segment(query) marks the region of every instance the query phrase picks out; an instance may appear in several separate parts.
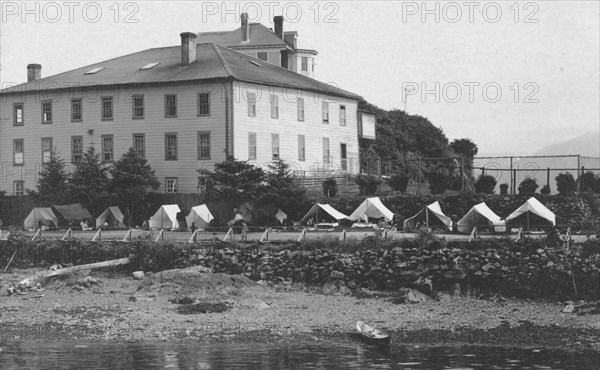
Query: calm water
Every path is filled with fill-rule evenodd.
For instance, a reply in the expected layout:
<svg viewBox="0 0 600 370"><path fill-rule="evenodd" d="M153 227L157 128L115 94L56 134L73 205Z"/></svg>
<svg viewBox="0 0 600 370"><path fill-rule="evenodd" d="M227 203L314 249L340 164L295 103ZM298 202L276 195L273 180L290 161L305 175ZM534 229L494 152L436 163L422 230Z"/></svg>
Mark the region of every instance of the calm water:
<svg viewBox="0 0 600 370"><path fill-rule="evenodd" d="M395 346L387 351L361 344L339 345L288 345L266 344L197 344L127 343L95 343L85 344L63 343L50 344L40 343L5 343L0 345L0 366L1 370L12 369L279 369L439 369L600 369L600 352L565 352L556 350L466 346L458 347L429 347Z"/></svg>

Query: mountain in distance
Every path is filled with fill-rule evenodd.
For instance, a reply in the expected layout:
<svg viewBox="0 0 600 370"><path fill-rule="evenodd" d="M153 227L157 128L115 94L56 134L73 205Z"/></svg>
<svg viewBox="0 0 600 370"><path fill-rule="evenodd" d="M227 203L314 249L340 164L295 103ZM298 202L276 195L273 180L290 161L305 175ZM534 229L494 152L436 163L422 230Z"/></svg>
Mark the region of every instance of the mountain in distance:
<svg viewBox="0 0 600 370"><path fill-rule="evenodd" d="M563 155L580 154L581 156L594 157L600 157L600 131L590 132L577 137L549 145L533 153L532 155Z"/></svg>

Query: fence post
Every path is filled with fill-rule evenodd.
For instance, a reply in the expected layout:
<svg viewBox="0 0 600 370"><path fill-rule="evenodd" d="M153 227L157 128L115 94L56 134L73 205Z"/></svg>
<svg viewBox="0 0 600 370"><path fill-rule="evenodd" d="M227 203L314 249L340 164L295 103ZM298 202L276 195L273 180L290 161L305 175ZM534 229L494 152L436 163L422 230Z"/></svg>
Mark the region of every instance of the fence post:
<svg viewBox="0 0 600 370"><path fill-rule="evenodd" d="M301 233L298 239L297 238L297 242L304 242L306 238L306 234L307 232L306 228L304 228Z"/></svg>
<svg viewBox="0 0 600 370"><path fill-rule="evenodd" d="M40 228L39 228L32 238L31 241L37 240L35 239L41 240L42 233L42 229Z"/></svg>
<svg viewBox="0 0 600 370"><path fill-rule="evenodd" d="M102 230L103 229L99 228L93 238L92 241L101 241L102 239Z"/></svg>
<svg viewBox="0 0 600 370"><path fill-rule="evenodd" d="M72 232L72 230L73 229L69 228L61 239L61 240L65 241L63 240L70 240L72 235L71 236Z"/></svg>
<svg viewBox="0 0 600 370"><path fill-rule="evenodd" d="M470 242L476 238L478 237L477 234L477 227L474 227L472 231L468 240Z"/></svg>
<svg viewBox="0 0 600 370"><path fill-rule="evenodd" d="M270 228L266 228L259 242L269 242L269 238Z"/></svg>
<svg viewBox="0 0 600 370"><path fill-rule="evenodd" d="M189 242L197 242L197 237L198 229L195 229L193 233L188 241Z"/></svg>
<svg viewBox="0 0 600 370"><path fill-rule="evenodd" d="M132 230L134 229L130 228L127 232L123 239L122 240L123 242L127 242L132 240Z"/></svg>
<svg viewBox="0 0 600 370"><path fill-rule="evenodd" d="M156 242L165 240L164 239L164 229L160 229L159 233L156 238L155 241Z"/></svg>
<svg viewBox="0 0 600 370"><path fill-rule="evenodd" d="M343 229L342 231L342 235L341 238L344 243L345 243L347 239L346 230L347 229Z"/></svg>
<svg viewBox="0 0 600 370"><path fill-rule="evenodd" d="M232 240L233 232L233 228L229 228L229 229L223 239L223 241L230 241Z"/></svg>

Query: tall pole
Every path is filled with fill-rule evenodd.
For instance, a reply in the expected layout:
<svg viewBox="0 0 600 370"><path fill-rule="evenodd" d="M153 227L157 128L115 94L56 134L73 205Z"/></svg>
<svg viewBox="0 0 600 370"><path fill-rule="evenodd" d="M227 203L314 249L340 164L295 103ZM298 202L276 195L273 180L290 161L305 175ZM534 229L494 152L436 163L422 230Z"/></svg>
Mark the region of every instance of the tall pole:
<svg viewBox="0 0 600 370"><path fill-rule="evenodd" d="M422 178L422 174L421 161L421 157L419 157L418 166L419 166L418 171L418 178L419 178L417 191L417 195L420 195L420 190Z"/></svg>
<svg viewBox="0 0 600 370"><path fill-rule="evenodd" d="M577 180L577 192L579 195L580 191L580 173L579 169L581 168L581 161L580 157L581 157L578 153L577 158L577 175L578 173Z"/></svg>
<svg viewBox="0 0 600 370"><path fill-rule="evenodd" d="M513 195L514 195L513 180L513 158L511 155L510 160L510 194Z"/></svg>

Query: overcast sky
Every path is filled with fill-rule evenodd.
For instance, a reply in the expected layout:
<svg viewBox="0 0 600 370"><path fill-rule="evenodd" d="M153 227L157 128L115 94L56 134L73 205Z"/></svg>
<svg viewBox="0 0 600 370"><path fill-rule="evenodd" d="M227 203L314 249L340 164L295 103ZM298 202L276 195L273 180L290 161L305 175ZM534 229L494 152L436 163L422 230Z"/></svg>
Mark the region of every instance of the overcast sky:
<svg viewBox="0 0 600 370"><path fill-rule="evenodd" d="M285 15L284 31L296 30L299 34L299 47L317 50L316 78L361 95L374 104L386 109L399 108L429 118L434 125L441 127L450 139L468 137L478 144L481 155L498 155L529 154L549 144L599 130L600 114L600 29L599 1L475 2L396 1L278 2L230 2L168 1L27 2L2 0L0 27L0 83L2 87L26 81L26 64L41 63L43 77L145 49L180 44L180 32L220 31L236 29L239 25L239 12L248 11L251 21L260 22L271 28L273 15Z"/></svg>

